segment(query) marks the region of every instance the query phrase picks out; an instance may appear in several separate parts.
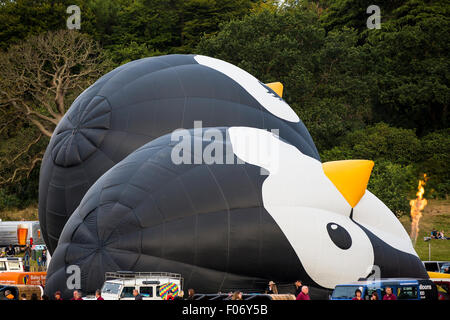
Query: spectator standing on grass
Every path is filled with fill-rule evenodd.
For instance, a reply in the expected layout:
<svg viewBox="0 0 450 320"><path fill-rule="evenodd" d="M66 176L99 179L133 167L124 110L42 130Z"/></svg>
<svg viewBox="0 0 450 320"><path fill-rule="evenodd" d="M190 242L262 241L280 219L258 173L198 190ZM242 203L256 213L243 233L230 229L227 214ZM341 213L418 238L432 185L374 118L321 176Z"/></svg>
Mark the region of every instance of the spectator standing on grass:
<svg viewBox="0 0 450 320"><path fill-rule="evenodd" d="M41 271L41 257L39 256L36 261L37 261L38 271Z"/></svg>
<svg viewBox="0 0 450 320"><path fill-rule="evenodd" d="M101 290L97 289L95 293L96 300L104 300L104 299L101 295Z"/></svg>
<svg viewBox="0 0 450 320"><path fill-rule="evenodd" d="M295 294L296 298L301 292L302 290L302 281L300 280L296 280L295 285Z"/></svg>
<svg viewBox="0 0 450 320"><path fill-rule="evenodd" d="M188 295L187 300L196 300L194 299L195 291L195 290L191 288L189 289L188 290Z"/></svg>
<svg viewBox="0 0 450 320"><path fill-rule="evenodd" d="M354 300L362 300L361 294L362 294L361 290L359 289L358 288L355 292L355 296L351 299Z"/></svg>
<svg viewBox="0 0 450 320"><path fill-rule="evenodd" d="M23 259L24 263L25 271L29 271L30 265L30 261L32 252L29 244L26 244L26 247L25 247Z"/></svg>
<svg viewBox="0 0 450 320"><path fill-rule="evenodd" d="M41 262L42 260L42 265L44 268L44 270L45 272L47 259L46 250L43 250L42 253Z"/></svg>
<svg viewBox="0 0 450 320"><path fill-rule="evenodd" d="M143 300L143 298L138 291L139 290L134 289L133 291L133 295L135 298L135 300Z"/></svg>
<svg viewBox="0 0 450 320"><path fill-rule="evenodd" d="M297 295L296 300L311 300L309 294L309 288L306 286L302 286L302 290L298 296Z"/></svg>
<svg viewBox="0 0 450 320"><path fill-rule="evenodd" d="M383 300L397 300L397 298L392 292L392 288L388 287L386 287L386 293L383 297Z"/></svg>

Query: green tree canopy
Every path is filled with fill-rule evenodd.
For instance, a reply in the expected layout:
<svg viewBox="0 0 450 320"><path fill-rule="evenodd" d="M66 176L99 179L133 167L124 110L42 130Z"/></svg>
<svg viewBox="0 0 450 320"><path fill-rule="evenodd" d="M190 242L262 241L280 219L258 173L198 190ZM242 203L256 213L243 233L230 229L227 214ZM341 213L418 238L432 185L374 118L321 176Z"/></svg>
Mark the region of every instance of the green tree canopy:
<svg viewBox="0 0 450 320"><path fill-rule="evenodd" d="M357 33L349 29L326 33L319 20L319 9L315 6L294 5L272 10L258 11L240 20L235 20L223 25L219 33L203 39L197 48L197 52L222 59L237 65L246 70L265 82L280 81L285 87L284 97L297 112L310 131L319 149L329 148L336 144L336 138L345 134L350 130L363 127L372 117L370 105L371 99L371 85L368 73L367 57L362 47L357 46Z"/></svg>

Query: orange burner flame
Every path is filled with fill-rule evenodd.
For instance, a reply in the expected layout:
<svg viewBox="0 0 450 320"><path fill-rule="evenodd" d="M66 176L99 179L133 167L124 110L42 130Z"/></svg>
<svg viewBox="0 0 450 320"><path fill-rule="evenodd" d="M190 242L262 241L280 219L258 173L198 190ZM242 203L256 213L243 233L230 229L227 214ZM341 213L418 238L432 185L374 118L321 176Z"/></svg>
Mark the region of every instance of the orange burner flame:
<svg viewBox="0 0 450 320"><path fill-rule="evenodd" d="M419 231L419 223L422 216L422 211L427 204L427 199L423 198L424 193L425 191L424 186L428 178L424 173L424 179L419 181L418 190L416 194L417 198L410 201L411 212L410 212L412 220L411 227L411 232L410 236L413 241L415 246Z"/></svg>

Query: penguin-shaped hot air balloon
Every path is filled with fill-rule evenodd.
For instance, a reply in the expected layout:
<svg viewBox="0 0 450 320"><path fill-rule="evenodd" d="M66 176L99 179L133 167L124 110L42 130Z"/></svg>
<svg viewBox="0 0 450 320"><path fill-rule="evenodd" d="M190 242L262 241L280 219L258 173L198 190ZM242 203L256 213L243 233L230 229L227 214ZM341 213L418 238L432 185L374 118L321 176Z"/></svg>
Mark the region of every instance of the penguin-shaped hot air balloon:
<svg viewBox="0 0 450 320"><path fill-rule="evenodd" d="M374 162L357 160L322 163L308 132L295 114L276 92L239 68L219 60L202 56L170 56L140 60L121 67L102 78L77 99L60 125L47 150L47 169L50 176L41 180L48 189L46 210L50 213L48 201L58 201L50 191L64 172L84 172L86 193L73 195L80 198L73 213L65 211L64 219L70 217L64 227L48 270L46 292L61 290L65 296L71 295L67 283L69 266L80 266L81 289L88 293L102 286L105 272L122 270L175 272L182 274L186 285L206 294L234 290L262 290L269 280L287 284L297 278L325 293L337 284L367 277L377 268L381 277L406 277L427 278L427 274L405 231L393 213L366 188ZM54 214L48 214L45 219L49 238L57 239L50 226ZM57 185L70 195L70 178ZM139 76L127 77L127 70L134 67ZM85 151L89 143L93 146L89 155ZM153 125L161 129L151 135ZM109 82L116 89L105 90ZM67 209L67 197L60 197ZM151 72L145 69L146 63L152 65ZM94 140L97 131L103 139ZM123 141L133 141L138 140L131 146ZM167 88L173 81L175 88ZM145 92L145 99L137 98ZM200 121L203 127L194 127Z"/></svg>
<svg viewBox="0 0 450 320"><path fill-rule="evenodd" d="M311 157L320 158L309 133L294 111L272 89L241 69L223 61L199 55L170 55L142 59L128 63L103 76L76 99L56 128L48 146L42 162L39 186L39 216L43 237L51 253L55 250L61 232L67 220L79 204L85 193L100 176L139 147L178 128L191 129L198 121L204 127L231 126L246 126L265 129L277 129L282 137ZM273 88L281 92L283 87L274 83Z"/></svg>

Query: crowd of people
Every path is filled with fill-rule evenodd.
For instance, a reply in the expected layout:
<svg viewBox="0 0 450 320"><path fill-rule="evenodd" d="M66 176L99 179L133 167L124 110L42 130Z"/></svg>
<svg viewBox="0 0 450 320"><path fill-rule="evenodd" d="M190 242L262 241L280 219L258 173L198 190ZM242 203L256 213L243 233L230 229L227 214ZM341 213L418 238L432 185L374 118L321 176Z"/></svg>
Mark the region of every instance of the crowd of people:
<svg viewBox="0 0 450 320"><path fill-rule="evenodd" d="M393 294L392 289L393 288L387 287L385 289L385 294L382 299L383 300L397 300L397 298L395 294ZM351 299L354 300L364 300L362 297L362 293L360 289L356 289L355 294L355 296ZM379 297L377 292L375 290L370 296L370 300L379 300Z"/></svg>
<svg viewBox="0 0 450 320"><path fill-rule="evenodd" d="M311 300L308 286L302 284L302 280L296 280L294 284L295 288L294 294L297 300ZM186 300L191 301L196 300L195 290L189 287L187 297L184 296L184 291L182 290L176 295L168 294L165 300ZM35 292L32 294L30 299L27 299L26 294L22 294L19 300L54 300L60 301L63 300L61 291L56 291L52 299L44 294L40 299ZM393 292L391 287L385 287L385 293L382 297L382 300L397 300L397 296ZM275 282L270 281L264 294L278 294L278 290ZM228 293L228 300L237 300L235 301L243 300L243 292L238 291ZM80 290L74 290L72 298L69 300L76 301L84 300ZM365 300L362 296L362 292L360 289L356 289L352 300ZM14 300L15 298L9 289L3 292L4 295L3 300ZM143 300L143 296L135 288L133 291L133 296L135 300ZM104 300L101 293L101 290L97 289L95 293L95 298L90 300ZM379 294L375 291L370 294L368 299L373 300L380 300Z"/></svg>
<svg viewBox="0 0 450 320"><path fill-rule="evenodd" d="M31 265L31 261L34 260L37 267L37 271L45 271L47 263L47 253L45 249L41 251L37 255L36 250L33 255L33 250L27 242L26 246L20 249L20 253L23 253L24 271L30 271ZM0 258L7 257L16 257L18 252L17 252L15 247L11 244L0 252Z"/></svg>

